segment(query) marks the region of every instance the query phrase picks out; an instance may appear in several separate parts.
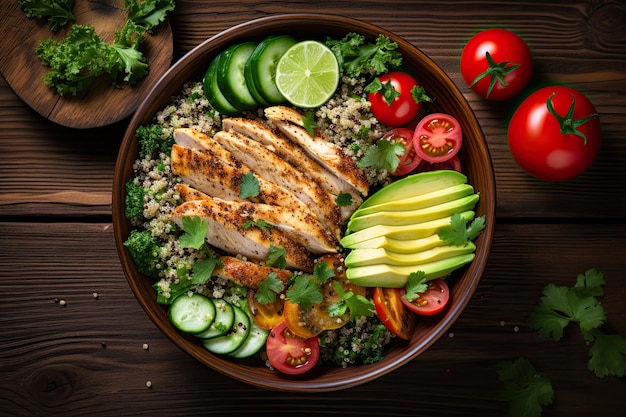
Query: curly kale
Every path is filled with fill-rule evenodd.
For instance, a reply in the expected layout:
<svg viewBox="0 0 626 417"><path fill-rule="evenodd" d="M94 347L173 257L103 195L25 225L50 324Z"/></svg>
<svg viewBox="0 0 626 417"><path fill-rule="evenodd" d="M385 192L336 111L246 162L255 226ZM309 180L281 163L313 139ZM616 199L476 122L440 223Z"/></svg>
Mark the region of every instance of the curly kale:
<svg viewBox="0 0 626 417"><path fill-rule="evenodd" d="M346 35L343 39L339 40L328 38L325 43L334 53L343 72L350 76L357 77L362 74L371 75L377 75L387 72L394 67L399 67L402 63L402 55L397 49L398 45L387 37L383 35L379 35L374 43L366 42L365 37L357 33L351 32Z"/></svg>
<svg viewBox="0 0 626 417"><path fill-rule="evenodd" d="M43 39L36 45L36 53L43 65L50 67L44 78L44 84L55 89L60 96L68 94L75 95L91 84L94 79L105 76L109 77L115 86L124 82L134 85L148 74L148 66L146 58L139 48L146 36L156 25L165 20L166 13L174 9L174 0L126 0L125 4L129 14L129 18L121 29L115 32L115 41L109 45L97 35L93 26L74 24L63 39L56 41L52 39Z"/></svg>
<svg viewBox="0 0 626 417"><path fill-rule="evenodd" d="M150 277L157 278L158 276L158 272L155 265L156 265L158 257L159 245L157 239L147 230L131 230L130 234L124 244L134 261L140 273Z"/></svg>
<svg viewBox="0 0 626 417"><path fill-rule="evenodd" d="M20 0L19 4L21 8L29 18L34 18L46 20L48 26L52 31L56 31L67 24L69 21L76 20L72 10L75 2L75 0Z"/></svg>
<svg viewBox="0 0 626 417"><path fill-rule="evenodd" d="M136 131L136 135L139 145L139 154L140 158L151 157L155 157L159 152L169 153L174 143L173 135L168 136L167 138L163 138L163 127L157 124L150 124L152 125L139 126Z"/></svg>
<svg viewBox="0 0 626 417"><path fill-rule="evenodd" d="M125 209L125 215L130 220L139 222L143 218L144 200L146 193L146 189L142 185L136 184L133 180L129 180L126 184Z"/></svg>

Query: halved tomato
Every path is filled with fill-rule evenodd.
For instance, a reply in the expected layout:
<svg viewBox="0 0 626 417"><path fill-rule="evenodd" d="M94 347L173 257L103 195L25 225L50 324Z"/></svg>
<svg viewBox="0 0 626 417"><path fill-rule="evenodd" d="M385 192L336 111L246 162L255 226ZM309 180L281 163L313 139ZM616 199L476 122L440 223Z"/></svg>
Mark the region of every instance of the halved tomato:
<svg viewBox="0 0 626 417"><path fill-rule="evenodd" d="M417 125L413 138L415 151L420 158L432 163L437 163L445 161L453 157L460 149L462 142L462 132L460 124L453 116L443 113L433 113L423 118Z"/></svg>
<svg viewBox="0 0 626 417"><path fill-rule="evenodd" d="M375 307L378 316L381 321L392 333L401 338L407 340L411 339L412 334L415 324L415 320L416 316L413 312L406 308L402 301L399 288L391 288L375 287L372 294Z"/></svg>
<svg viewBox="0 0 626 417"><path fill-rule="evenodd" d="M382 138L394 143L402 143L405 149L404 153L400 158L398 168L391 174L394 176L403 176L412 172L419 165L422 160L416 153L414 147L413 134L413 130L406 128L396 128L388 131Z"/></svg>
<svg viewBox="0 0 626 417"><path fill-rule="evenodd" d="M438 313L444 309L448 302L449 298L449 288L446 282L442 279L436 279L427 282L428 287L426 291L419 294L419 297L410 301L405 298L406 291L404 287L400 289L401 300L407 308L416 313L422 315L433 315Z"/></svg>
<svg viewBox="0 0 626 417"><path fill-rule="evenodd" d="M422 160L417 170L419 172L425 171L446 170L453 170L458 172L462 172L462 165L458 156L459 155L455 155L447 160L442 162L436 163L432 163Z"/></svg>
<svg viewBox="0 0 626 417"><path fill-rule="evenodd" d="M317 337L304 339L295 335L290 331L284 321L271 330L266 342L266 351L268 359L273 367L280 372L287 374L294 375L304 373L308 371L318 362L319 356L319 341Z"/></svg>
<svg viewBox="0 0 626 417"><path fill-rule="evenodd" d="M269 330L284 321L283 318L284 300L278 296L277 296L275 301L271 303L263 304L256 300L255 295L256 291L251 289L247 294L247 299L248 309L252 317L257 324L264 329Z"/></svg>

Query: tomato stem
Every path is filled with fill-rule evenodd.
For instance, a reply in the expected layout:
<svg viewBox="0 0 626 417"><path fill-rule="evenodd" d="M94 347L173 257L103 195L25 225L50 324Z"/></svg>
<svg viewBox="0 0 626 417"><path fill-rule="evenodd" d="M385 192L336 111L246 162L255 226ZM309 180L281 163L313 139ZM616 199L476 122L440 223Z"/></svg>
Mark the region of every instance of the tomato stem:
<svg viewBox="0 0 626 417"><path fill-rule="evenodd" d="M547 99L546 103L548 111L556 118L560 126L560 134L573 134L583 138L583 144L586 145L587 139L584 133L580 132L577 128L592 119L598 116L597 112L576 121L573 116L576 101L574 96L572 93L572 102L565 116L560 116L553 107L552 98L557 94L554 91Z"/></svg>
<svg viewBox="0 0 626 417"><path fill-rule="evenodd" d="M488 51L486 53L486 59L489 65L489 67L482 73L477 76L469 86L470 89L478 82L485 77L490 76L490 84L486 96L488 98L497 81L503 88L507 87L504 80L505 76L517 69L520 65L515 63L511 63L507 61L497 64Z"/></svg>

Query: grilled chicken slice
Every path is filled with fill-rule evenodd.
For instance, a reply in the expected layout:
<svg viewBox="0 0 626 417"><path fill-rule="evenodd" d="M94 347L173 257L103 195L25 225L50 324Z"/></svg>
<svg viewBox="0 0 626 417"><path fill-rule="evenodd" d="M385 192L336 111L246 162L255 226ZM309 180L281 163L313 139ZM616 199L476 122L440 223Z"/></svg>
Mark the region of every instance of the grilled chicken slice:
<svg viewBox="0 0 626 417"><path fill-rule="evenodd" d="M225 202L232 210L240 213L255 222L263 221L283 232L287 237L305 246L312 254L337 253L338 242L320 223L312 213L288 209L283 207L245 201L241 202ZM175 188L185 202L189 201L210 200L211 197L184 184L178 184Z"/></svg>
<svg viewBox="0 0 626 417"><path fill-rule="evenodd" d="M315 181L309 178L292 166L279 156L258 142L244 135L234 132L221 131L215 134L214 138L244 164L249 167L259 176L280 186L290 191L316 214L321 223L329 229L338 240L340 236L341 220L341 210L332 197Z"/></svg>
<svg viewBox="0 0 626 417"><path fill-rule="evenodd" d="M171 159L171 167L174 174L180 176L185 183L198 190L210 196L232 201L244 201L239 197L241 180L251 170L236 160L231 163L219 157L222 152L210 150L201 151L182 147L176 144L172 146ZM257 177L259 185L259 195L249 200L312 213L310 209L291 192L269 181Z"/></svg>
<svg viewBox="0 0 626 417"><path fill-rule="evenodd" d="M214 139L199 130L191 128L178 128L174 130L174 137L175 143L183 147L191 149L206 150L215 149L218 144Z"/></svg>
<svg viewBox="0 0 626 417"><path fill-rule="evenodd" d="M257 289L260 282L267 278L270 273L274 273L277 279L286 284L289 279L293 276L293 272L288 270L271 267L229 256L221 256L220 260L223 266L215 269L213 272L213 276L226 278L238 285L245 286L253 289Z"/></svg>
<svg viewBox="0 0 626 417"><path fill-rule="evenodd" d="M246 222L251 219L244 213L239 212L225 201L217 198L212 198L208 200L198 200L186 202L175 208L171 215L172 220L183 229L183 218L187 216L200 217L208 223L208 229L205 240L211 245L231 254L240 254L250 259L262 262L268 258L271 246L285 249L286 253L285 257L288 269L294 269L312 273L313 265L313 259L311 253L303 246L288 238L284 233L274 228L261 229L257 227L247 227Z"/></svg>
<svg viewBox="0 0 626 417"><path fill-rule="evenodd" d="M364 196L368 195L369 187L369 182L361 169L356 165L356 161L348 155L346 155L340 147L318 136L311 136L303 126L302 115L295 110L284 106L274 106L265 109L265 115L286 137L303 148L308 154L322 165L353 186Z"/></svg>
<svg viewBox="0 0 626 417"><path fill-rule="evenodd" d="M302 148L275 131L267 124L254 120L239 117L223 119L222 126L225 131L233 131L247 136L262 144L301 172L314 180L335 199L341 194L348 194L352 196L350 206L341 206L342 220L347 220L363 201L358 190L321 165L307 154Z"/></svg>

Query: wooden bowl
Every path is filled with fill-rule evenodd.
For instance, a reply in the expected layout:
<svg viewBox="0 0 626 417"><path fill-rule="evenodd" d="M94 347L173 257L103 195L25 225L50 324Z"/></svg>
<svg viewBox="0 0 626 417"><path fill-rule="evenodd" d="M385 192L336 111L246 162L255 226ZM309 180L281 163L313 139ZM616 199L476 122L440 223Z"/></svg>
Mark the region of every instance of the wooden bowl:
<svg viewBox="0 0 626 417"><path fill-rule="evenodd" d="M476 289L487 262L493 235L495 215L495 179L489 152L482 131L476 118L464 97L448 76L422 52L405 40L382 28L363 22L343 17L314 14L294 14L265 17L233 27L207 40L192 50L166 72L144 98L129 125L122 143L116 166L113 193L113 218L116 243L123 268L131 288L142 307L163 333L182 349L200 362L230 377L256 386L274 390L316 392L344 389L365 383L390 372L415 358L442 336L462 312ZM270 370L259 359L235 360L211 354L194 339L177 332L168 321L165 308L156 302L156 296L149 279L139 274L132 259L123 246L131 228L124 215L124 184L131 177L133 161L137 158L138 147L135 135L137 127L150 122L157 112L165 106L173 96L177 95L185 82L202 78L211 59L227 45L244 40L257 39L276 33L320 38L328 35L339 39L352 30L373 41L381 33L396 42L404 57L404 63L418 74L420 83L425 86L431 97L437 97L431 107L433 111L446 112L457 118L463 128L464 137L460 157L464 163L464 172L481 197L476 209L477 215L486 215L486 228L476 241L476 258L472 263L450 277L451 295L450 305L443 313L427 320L421 320L410 341L393 340L386 351L384 359L376 364L345 368L319 366L313 371L297 377L288 377Z"/></svg>

